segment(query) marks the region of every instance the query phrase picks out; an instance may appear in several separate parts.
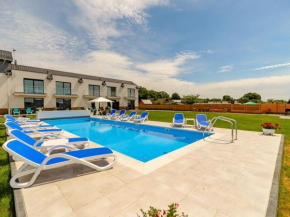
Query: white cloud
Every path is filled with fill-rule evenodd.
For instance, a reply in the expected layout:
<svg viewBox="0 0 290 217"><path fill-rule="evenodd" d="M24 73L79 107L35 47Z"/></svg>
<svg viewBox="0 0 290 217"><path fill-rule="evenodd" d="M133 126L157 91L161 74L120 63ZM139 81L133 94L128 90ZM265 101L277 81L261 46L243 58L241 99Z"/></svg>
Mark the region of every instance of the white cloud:
<svg viewBox="0 0 290 217"><path fill-rule="evenodd" d="M215 52L212 50L208 50L204 52L208 54L213 54Z"/></svg>
<svg viewBox="0 0 290 217"><path fill-rule="evenodd" d="M284 67L290 66L290 63L285 63L281 64L277 64L273 65L265 66L258 68L252 69L255 70L261 70L270 69Z"/></svg>
<svg viewBox="0 0 290 217"><path fill-rule="evenodd" d="M137 64L136 67L138 69L143 70L147 72L147 76L149 76L153 78L158 79L170 78L179 74L180 74L180 67L188 60L196 59L200 57L200 56L193 52L186 52L178 54L177 54L175 58L174 59L170 59L160 60L150 63L141 64Z"/></svg>
<svg viewBox="0 0 290 217"><path fill-rule="evenodd" d="M145 10L151 7L158 6L164 6L169 4L169 0L121 0L123 1L115 0L74 0L75 3L80 11L81 12L70 21L75 26L80 27L85 30L86 33L88 33L92 40L98 47L102 49L106 49L110 47L112 42L108 39L121 36L123 34L128 34L125 32L129 29L122 30L117 28L117 21L121 19L126 19L132 23L142 26L146 26L147 22L147 15Z"/></svg>
<svg viewBox="0 0 290 217"><path fill-rule="evenodd" d="M86 43L82 39L73 37L66 32L41 20L37 20L25 12L2 7L0 10L0 27L6 31L0 31L0 49L5 49L10 50L15 47L18 51L18 63L33 66L74 72L100 76L131 80L140 85L151 89L168 91L170 93L177 92L181 95L185 95L193 93L199 93L203 97L220 97L227 94L237 98L248 92L257 92L261 94L264 99L271 98L280 98L287 99L289 96L287 91L290 80L290 75L276 76L257 78L225 81L201 84L194 82L180 80L175 78L183 72L183 67L187 62L201 57L193 52L182 52L169 59L159 59L145 63L134 62L134 60L127 57L116 52L104 49L95 51L86 47ZM148 3L143 3L143 1L136 1L137 7L142 12ZM220 70L232 70L234 66L228 65ZM160 1L148 1L153 2L158 6ZM104 34L107 38L113 34ZM127 2L136 2L132 0ZM139 19L135 19L142 23Z"/></svg>
<svg viewBox="0 0 290 217"><path fill-rule="evenodd" d="M220 67L220 70L218 72L218 73L222 73L229 72L233 70L233 65L227 65Z"/></svg>

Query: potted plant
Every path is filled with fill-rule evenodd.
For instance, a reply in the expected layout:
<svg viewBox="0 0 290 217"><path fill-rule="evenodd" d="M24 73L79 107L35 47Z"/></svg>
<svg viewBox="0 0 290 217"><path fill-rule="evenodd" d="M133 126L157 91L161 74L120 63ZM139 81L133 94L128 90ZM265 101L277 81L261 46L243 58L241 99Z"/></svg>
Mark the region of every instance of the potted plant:
<svg viewBox="0 0 290 217"><path fill-rule="evenodd" d="M268 135L273 135L277 129L280 130L281 128L277 123L273 125L272 123L266 122L262 124L261 125L263 130L263 134Z"/></svg>

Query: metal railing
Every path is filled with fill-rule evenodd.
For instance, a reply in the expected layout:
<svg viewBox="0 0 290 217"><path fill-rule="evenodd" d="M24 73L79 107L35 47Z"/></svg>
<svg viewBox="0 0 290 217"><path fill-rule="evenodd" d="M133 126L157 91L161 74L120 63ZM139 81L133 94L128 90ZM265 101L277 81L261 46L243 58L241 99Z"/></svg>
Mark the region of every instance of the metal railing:
<svg viewBox="0 0 290 217"><path fill-rule="evenodd" d="M99 97L100 95L100 91L96 91L90 90L88 95L90 96L94 96Z"/></svg>
<svg viewBox="0 0 290 217"><path fill-rule="evenodd" d="M217 116L219 117L213 117L215 118L211 119L210 124L204 129L203 133L203 137L205 137L205 134L207 131L208 135L211 129L217 121L218 120L224 121L227 122L231 124L231 141L233 144L234 140L237 140L237 133L238 135L237 128L237 121L233 119L227 117L221 116Z"/></svg>
<svg viewBox="0 0 290 217"><path fill-rule="evenodd" d="M14 88L14 92L28 94L45 94L45 91L44 86L39 86L23 85L15 85Z"/></svg>
<svg viewBox="0 0 290 217"><path fill-rule="evenodd" d="M71 88L56 88L55 93L57 95L73 95L72 92Z"/></svg>

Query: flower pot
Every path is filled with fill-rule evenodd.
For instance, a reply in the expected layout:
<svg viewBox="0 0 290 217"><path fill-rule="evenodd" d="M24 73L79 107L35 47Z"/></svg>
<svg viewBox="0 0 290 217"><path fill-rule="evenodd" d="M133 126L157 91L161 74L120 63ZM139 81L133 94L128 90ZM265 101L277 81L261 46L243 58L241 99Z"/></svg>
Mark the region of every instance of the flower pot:
<svg viewBox="0 0 290 217"><path fill-rule="evenodd" d="M275 133L275 129L267 129L263 128L263 134L268 135L273 135Z"/></svg>

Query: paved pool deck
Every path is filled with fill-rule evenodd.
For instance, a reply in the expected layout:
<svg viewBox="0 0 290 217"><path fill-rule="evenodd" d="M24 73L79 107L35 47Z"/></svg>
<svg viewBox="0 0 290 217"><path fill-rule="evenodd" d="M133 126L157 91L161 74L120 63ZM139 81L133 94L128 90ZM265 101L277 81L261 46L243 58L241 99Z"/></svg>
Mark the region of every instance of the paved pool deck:
<svg viewBox="0 0 290 217"><path fill-rule="evenodd" d="M282 139L282 135L265 136L258 132L238 131L238 140L230 144L230 130L215 128L213 137L202 140L169 154L158 160L148 166L135 160L118 153L119 161L112 169L102 172L98 172L81 165L73 165L42 172L34 185L28 188L15 191L17 196L18 203L23 204L23 209L19 213L25 214L30 217L51 216L63 217L67 216L80 217L88 217L92 216L103 217L109 216L116 217L137 216L141 209L147 210L151 206L161 209L166 209L168 204L175 202L180 204L179 211L184 212L190 216L207 217L266 217L273 182L280 144ZM22 162L11 162L12 173L21 166ZM167 127L171 124L149 121L144 124L156 125ZM97 161L96 164L108 163L105 161ZM92 143L90 147L98 147L98 144ZM66 132L63 136L73 136ZM187 127L190 131L195 129Z"/></svg>

